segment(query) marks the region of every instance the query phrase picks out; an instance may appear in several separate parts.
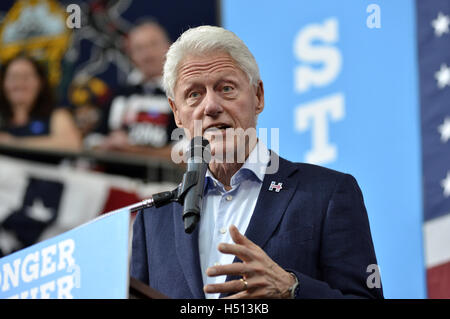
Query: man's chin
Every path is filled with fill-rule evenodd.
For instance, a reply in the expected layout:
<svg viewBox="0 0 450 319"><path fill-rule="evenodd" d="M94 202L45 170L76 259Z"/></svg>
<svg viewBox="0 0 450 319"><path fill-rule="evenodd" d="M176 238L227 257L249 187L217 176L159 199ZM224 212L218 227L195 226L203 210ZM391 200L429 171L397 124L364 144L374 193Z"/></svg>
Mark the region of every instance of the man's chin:
<svg viewBox="0 0 450 319"><path fill-rule="evenodd" d="M222 143L218 143L212 142L211 144L210 142L212 159L216 163L244 163L246 159L248 152L245 151L245 147L238 147L233 143L230 145L223 145Z"/></svg>

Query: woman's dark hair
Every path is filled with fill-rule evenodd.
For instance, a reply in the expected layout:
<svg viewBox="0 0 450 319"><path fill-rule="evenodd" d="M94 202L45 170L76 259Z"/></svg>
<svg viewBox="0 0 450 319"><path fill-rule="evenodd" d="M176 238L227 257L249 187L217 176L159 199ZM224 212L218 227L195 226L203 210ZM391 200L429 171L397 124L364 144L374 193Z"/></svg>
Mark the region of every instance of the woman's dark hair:
<svg viewBox="0 0 450 319"><path fill-rule="evenodd" d="M55 106L55 99L52 88L49 82L47 75L46 68L33 58L25 54L18 54L0 67L0 121L2 126L7 126L10 122L13 116L11 104L7 98L4 91L4 82L6 73L9 67L14 61L21 60L26 60L30 62L39 78L41 85L41 87L32 107L30 113L30 118L46 118L50 116Z"/></svg>

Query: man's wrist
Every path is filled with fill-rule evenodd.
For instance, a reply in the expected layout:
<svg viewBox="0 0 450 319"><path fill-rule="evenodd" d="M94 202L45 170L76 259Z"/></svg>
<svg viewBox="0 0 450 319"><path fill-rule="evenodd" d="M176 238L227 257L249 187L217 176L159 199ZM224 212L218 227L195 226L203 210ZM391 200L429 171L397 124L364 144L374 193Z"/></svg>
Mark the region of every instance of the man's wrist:
<svg viewBox="0 0 450 319"><path fill-rule="evenodd" d="M289 274L293 277L295 281L293 285L288 289L289 293L289 297L287 298L294 299L295 299L299 286L299 281L297 277L293 272L289 272Z"/></svg>

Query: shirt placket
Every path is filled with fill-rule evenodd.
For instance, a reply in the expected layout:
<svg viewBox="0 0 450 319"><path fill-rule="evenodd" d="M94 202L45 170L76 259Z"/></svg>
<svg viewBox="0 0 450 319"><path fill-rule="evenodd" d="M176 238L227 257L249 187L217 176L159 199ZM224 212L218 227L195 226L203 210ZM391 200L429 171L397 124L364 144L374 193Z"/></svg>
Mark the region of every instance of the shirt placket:
<svg viewBox="0 0 450 319"><path fill-rule="evenodd" d="M218 212L215 223L214 228L213 244L211 246L212 252L211 250L210 256L216 256L211 266L222 264L224 264L224 260L225 256L219 252L217 248L220 243L225 242L229 242L228 234L228 225L226 224L229 219L227 215L233 196L233 190L227 192L221 192L221 199L220 199ZM219 282L221 277L215 277L215 282Z"/></svg>

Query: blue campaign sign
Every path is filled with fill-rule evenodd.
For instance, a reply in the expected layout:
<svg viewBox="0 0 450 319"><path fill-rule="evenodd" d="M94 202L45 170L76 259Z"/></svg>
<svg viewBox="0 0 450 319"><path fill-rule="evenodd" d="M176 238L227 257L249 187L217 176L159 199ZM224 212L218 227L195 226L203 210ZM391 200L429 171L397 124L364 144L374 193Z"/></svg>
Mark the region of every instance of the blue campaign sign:
<svg viewBox="0 0 450 319"><path fill-rule="evenodd" d="M0 259L0 298L45 298L76 299L99 298L128 298L128 279L129 227L130 219L128 210L118 210L46 241L39 243Z"/></svg>
<svg viewBox="0 0 450 319"><path fill-rule="evenodd" d="M258 130L278 128L279 144L274 146L275 139L268 138L271 147L289 160L319 164L354 175L362 188L369 216L376 253L382 277L385 296L392 298L425 298L425 275L422 247L422 204L420 158L420 127L417 82L415 16L415 2L408 0L392 1L388 0L366 1L342 0L291 1L253 0L244 1L222 0L222 25L240 36L254 54L259 66L265 89L265 108L258 120Z"/></svg>

